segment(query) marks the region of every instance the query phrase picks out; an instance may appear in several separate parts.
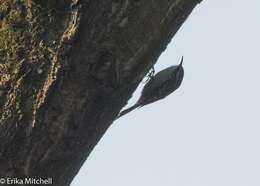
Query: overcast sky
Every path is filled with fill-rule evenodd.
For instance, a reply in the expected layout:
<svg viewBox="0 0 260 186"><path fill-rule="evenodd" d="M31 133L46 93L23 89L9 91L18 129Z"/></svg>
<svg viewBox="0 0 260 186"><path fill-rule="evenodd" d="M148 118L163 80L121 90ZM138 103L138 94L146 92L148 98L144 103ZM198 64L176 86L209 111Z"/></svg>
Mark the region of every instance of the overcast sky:
<svg viewBox="0 0 260 186"><path fill-rule="evenodd" d="M74 180L71 186L206 186L260 186L260 99L260 7L260 0L204 0L193 12L174 38L168 48L161 56L155 67L156 72L169 66L179 63L181 56L184 55L184 64L185 74L183 83L177 91L165 99L132 112L115 122L98 144ZM133 104L139 97L141 89L140 86L129 103Z"/></svg>

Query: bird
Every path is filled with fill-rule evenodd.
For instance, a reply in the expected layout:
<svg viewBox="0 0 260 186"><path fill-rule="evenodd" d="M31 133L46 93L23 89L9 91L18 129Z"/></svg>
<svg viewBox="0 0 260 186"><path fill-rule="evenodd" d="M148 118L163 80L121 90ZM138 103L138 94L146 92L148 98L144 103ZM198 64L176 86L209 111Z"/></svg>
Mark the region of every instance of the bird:
<svg viewBox="0 0 260 186"><path fill-rule="evenodd" d="M119 113L116 119L117 119L137 108L142 107L146 105L162 99L169 95L180 87L181 84L184 76L184 70L182 65L183 63L183 57L182 55L181 62L177 65L171 66L159 72L152 77L150 79L145 85L143 89L140 97L136 103L132 106L130 108L126 109Z"/></svg>

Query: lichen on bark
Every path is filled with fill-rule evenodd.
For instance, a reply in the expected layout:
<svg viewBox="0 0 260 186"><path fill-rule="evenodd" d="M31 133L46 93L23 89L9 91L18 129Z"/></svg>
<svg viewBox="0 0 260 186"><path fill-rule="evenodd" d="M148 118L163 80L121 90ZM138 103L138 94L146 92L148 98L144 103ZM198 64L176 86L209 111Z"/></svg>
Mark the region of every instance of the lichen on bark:
<svg viewBox="0 0 260 186"><path fill-rule="evenodd" d="M47 75L49 68L50 61L52 60L57 49L64 31L67 27L69 14L68 15L69 4L51 0L46 1L26 0L28 1L16 0L0 0L0 13L1 17L0 28L0 74L1 72L0 83L1 99L0 104L6 103L2 108L2 121L12 114L22 114L26 112L28 116L31 110L21 110L20 104L31 105L36 99L37 92L42 85L44 78L41 78ZM21 83L24 88L29 88L35 90L35 92L31 91L27 94L20 89ZM19 94L24 94L20 96L16 96ZM32 81L33 79L39 81ZM29 102L28 104L23 102ZM26 109L31 109L27 107Z"/></svg>

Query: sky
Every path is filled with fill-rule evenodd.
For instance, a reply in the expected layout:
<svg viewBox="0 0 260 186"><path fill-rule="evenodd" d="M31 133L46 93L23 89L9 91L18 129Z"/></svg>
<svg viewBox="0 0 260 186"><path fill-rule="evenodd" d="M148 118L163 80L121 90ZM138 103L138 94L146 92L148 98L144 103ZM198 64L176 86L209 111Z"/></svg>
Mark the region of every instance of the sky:
<svg viewBox="0 0 260 186"><path fill-rule="evenodd" d="M71 185L78 186L161 186L260 186L260 112L260 62L259 48L260 44L260 0L205 0L198 5L170 43L166 50L160 57L155 67L156 72L168 67L179 63L182 55L184 56L184 65L185 75L181 87L167 98L134 111L116 121L105 134L81 169ZM142 83L129 102L131 106L138 98L143 85Z"/></svg>

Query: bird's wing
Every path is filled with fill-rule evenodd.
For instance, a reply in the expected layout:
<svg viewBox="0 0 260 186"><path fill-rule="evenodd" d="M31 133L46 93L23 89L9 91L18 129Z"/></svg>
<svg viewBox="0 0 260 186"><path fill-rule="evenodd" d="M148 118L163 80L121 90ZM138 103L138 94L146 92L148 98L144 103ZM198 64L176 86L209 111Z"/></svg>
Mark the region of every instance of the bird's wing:
<svg viewBox="0 0 260 186"><path fill-rule="evenodd" d="M154 90L161 87L163 83L161 82L165 82L169 79L173 72L173 70L177 68L177 66L172 66L170 67L169 67L163 70L158 73L144 86L143 91L144 92L149 89L150 90Z"/></svg>
<svg viewBox="0 0 260 186"><path fill-rule="evenodd" d="M170 77L175 69L178 67L174 66L171 66L173 67L169 67L163 70L158 73L153 77L151 79L149 82L147 82L142 91L141 96L138 101L137 103L140 105L143 105L143 103L148 104L149 102L153 102L154 99L159 99L153 96L158 94L155 92L157 92L162 89L162 86L164 86L166 82L167 83L169 79L171 79ZM147 100L148 99L150 100Z"/></svg>

